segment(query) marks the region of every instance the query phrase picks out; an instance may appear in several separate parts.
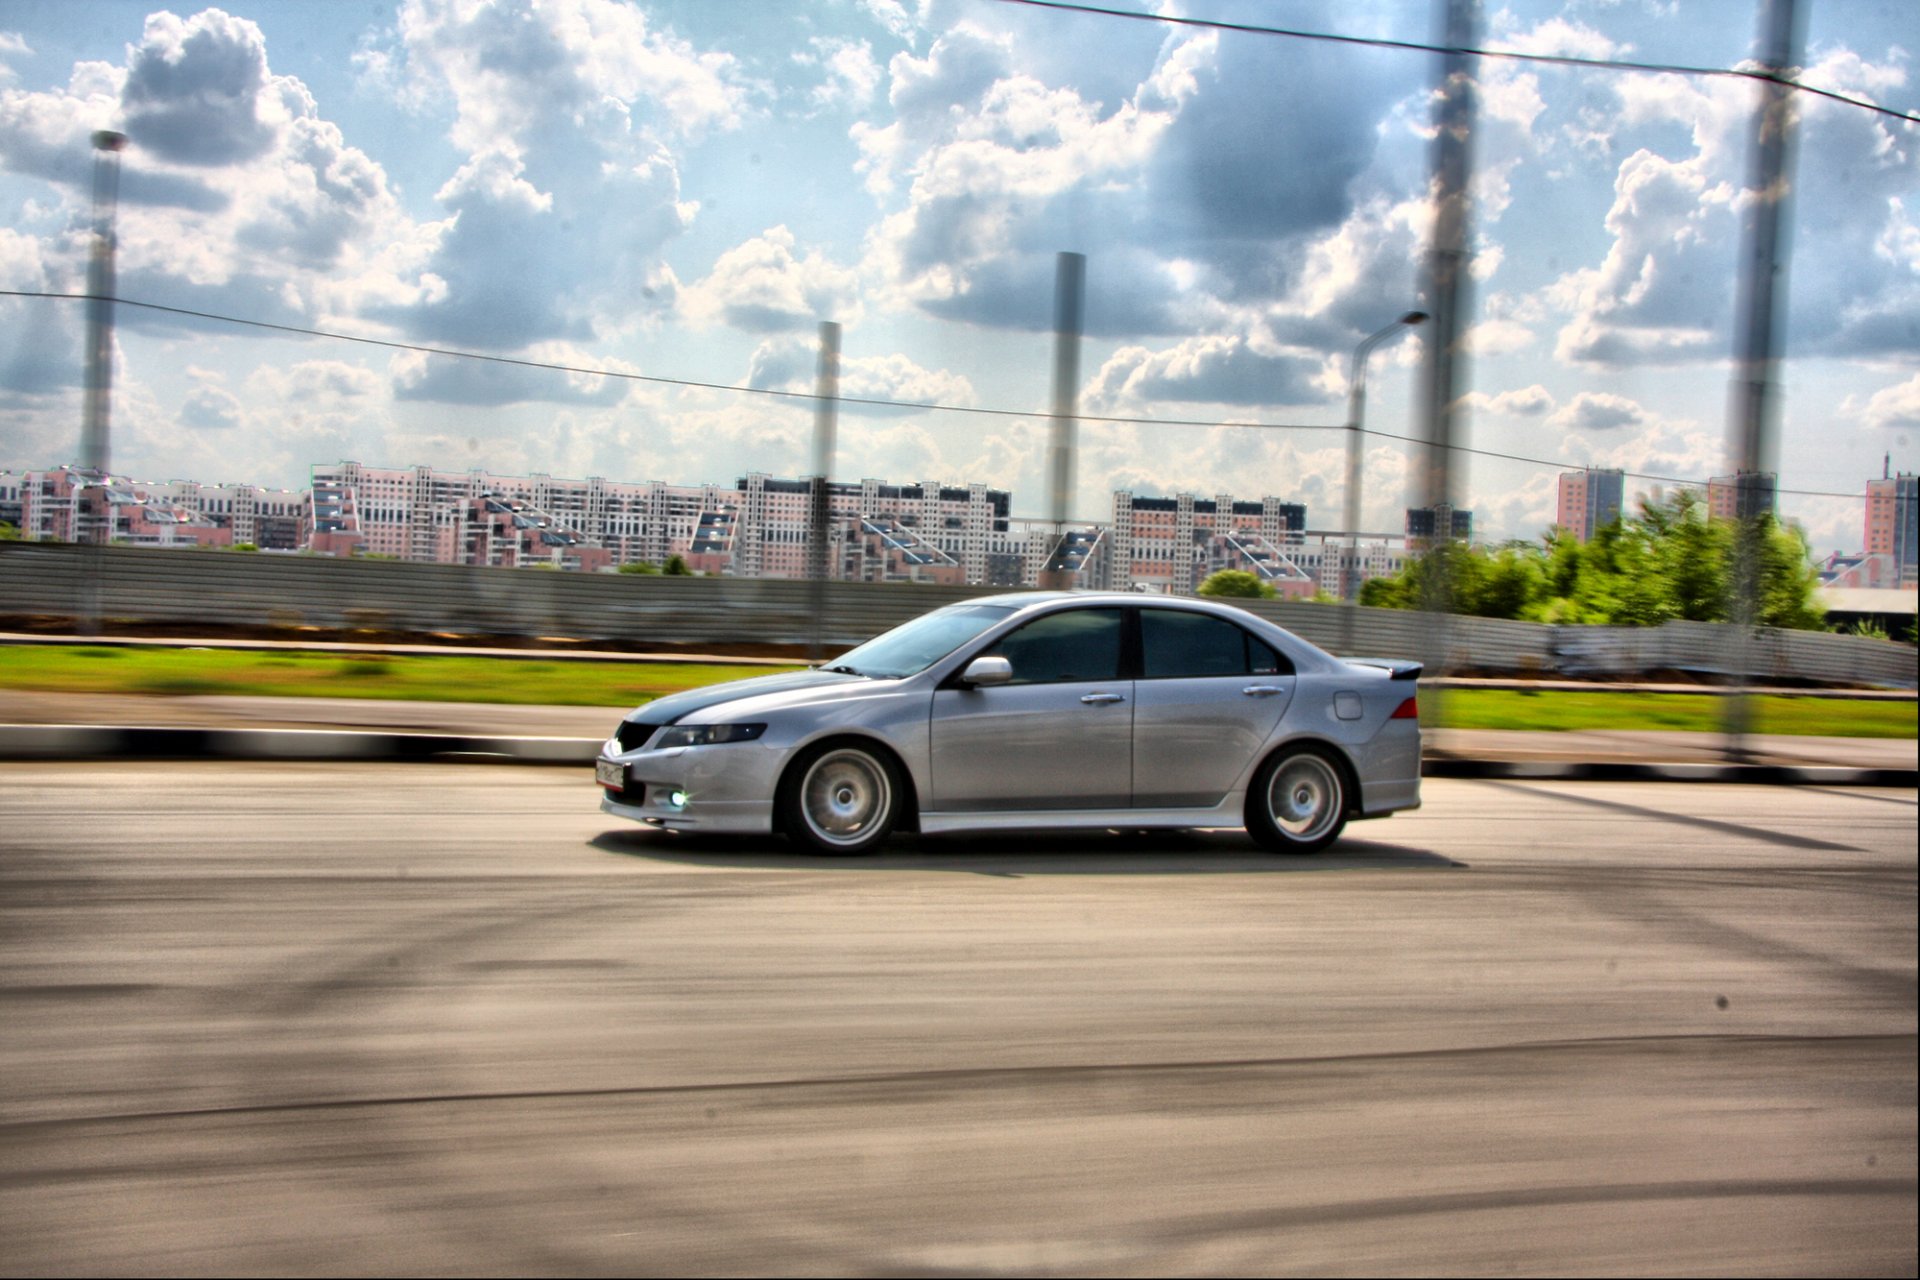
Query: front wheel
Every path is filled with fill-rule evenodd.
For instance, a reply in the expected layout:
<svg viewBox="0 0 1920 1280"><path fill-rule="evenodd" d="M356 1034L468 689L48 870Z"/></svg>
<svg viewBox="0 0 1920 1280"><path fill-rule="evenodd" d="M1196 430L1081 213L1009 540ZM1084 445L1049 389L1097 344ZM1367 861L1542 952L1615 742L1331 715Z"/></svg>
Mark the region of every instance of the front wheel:
<svg viewBox="0 0 1920 1280"><path fill-rule="evenodd" d="M849 855L867 853L888 838L900 811L903 788L891 760L866 747L830 744L806 753L789 771L781 786L778 806L784 832L812 854Z"/></svg>
<svg viewBox="0 0 1920 1280"><path fill-rule="evenodd" d="M1257 771L1247 799L1247 829L1256 841L1273 851L1300 854L1315 852L1337 840L1347 820L1348 801L1344 771L1322 748L1303 747L1279 752Z"/></svg>

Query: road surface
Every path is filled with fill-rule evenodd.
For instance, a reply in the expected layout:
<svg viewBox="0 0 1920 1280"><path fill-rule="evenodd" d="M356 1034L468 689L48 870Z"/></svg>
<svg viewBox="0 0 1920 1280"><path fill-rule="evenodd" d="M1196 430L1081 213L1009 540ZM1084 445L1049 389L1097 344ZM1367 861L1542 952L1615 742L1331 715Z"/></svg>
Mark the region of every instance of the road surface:
<svg viewBox="0 0 1920 1280"><path fill-rule="evenodd" d="M487 766L93 762L0 767L0 1273L195 1273L601 1274L1736 1273L1914 1274L1916 1260L1916 796L1912 791L1430 780L1422 811L1352 827L1340 846L1308 860L1263 855L1241 834L903 841L879 858L821 863L765 842L692 843L604 818L584 770Z"/></svg>

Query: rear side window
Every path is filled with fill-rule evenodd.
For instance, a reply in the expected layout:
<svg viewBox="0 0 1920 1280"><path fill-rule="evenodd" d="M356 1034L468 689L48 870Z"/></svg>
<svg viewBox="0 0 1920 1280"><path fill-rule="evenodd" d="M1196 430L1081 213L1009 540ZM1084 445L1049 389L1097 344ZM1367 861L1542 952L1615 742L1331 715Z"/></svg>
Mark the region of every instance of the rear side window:
<svg viewBox="0 0 1920 1280"><path fill-rule="evenodd" d="M986 652L1007 658L1012 669L1012 684L1115 680L1120 675L1122 611L1118 609L1079 609L1044 616L1008 635Z"/></svg>
<svg viewBox="0 0 1920 1280"><path fill-rule="evenodd" d="M1292 665L1272 648L1230 621L1203 614L1161 609L1141 610L1142 676L1149 679L1292 674Z"/></svg>

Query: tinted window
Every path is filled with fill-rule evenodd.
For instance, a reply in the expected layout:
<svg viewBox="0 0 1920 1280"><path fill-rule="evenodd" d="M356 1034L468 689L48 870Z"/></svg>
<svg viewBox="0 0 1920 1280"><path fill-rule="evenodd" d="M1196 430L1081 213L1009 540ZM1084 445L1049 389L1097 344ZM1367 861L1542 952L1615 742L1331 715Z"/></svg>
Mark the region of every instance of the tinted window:
<svg viewBox="0 0 1920 1280"><path fill-rule="evenodd" d="M1202 614L1148 608L1141 613L1142 641L1142 673L1145 678L1165 678L1291 674L1291 666L1270 647L1229 621Z"/></svg>
<svg viewBox="0 0 1920 1280"><path fill-rule="evenodd" d="M1115 609L1082 609L1047 615L1010 634L987 652L1008 658L1015 684L1118 679L1120 664L1122 611Z"/></svg>

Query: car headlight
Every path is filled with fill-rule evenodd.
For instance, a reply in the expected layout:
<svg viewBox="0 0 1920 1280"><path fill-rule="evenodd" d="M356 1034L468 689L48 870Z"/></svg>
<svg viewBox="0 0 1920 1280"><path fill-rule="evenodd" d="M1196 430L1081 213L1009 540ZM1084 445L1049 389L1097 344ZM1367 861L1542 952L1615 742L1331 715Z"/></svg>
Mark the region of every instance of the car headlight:
<svg viewBox="0 0 1920 1280"><path fill-rule="evenodd" d="M673 748L750 741L760 738L768 726L762 723L738 724L672 726L665 728L653 746L658 750Z"/></svg>

